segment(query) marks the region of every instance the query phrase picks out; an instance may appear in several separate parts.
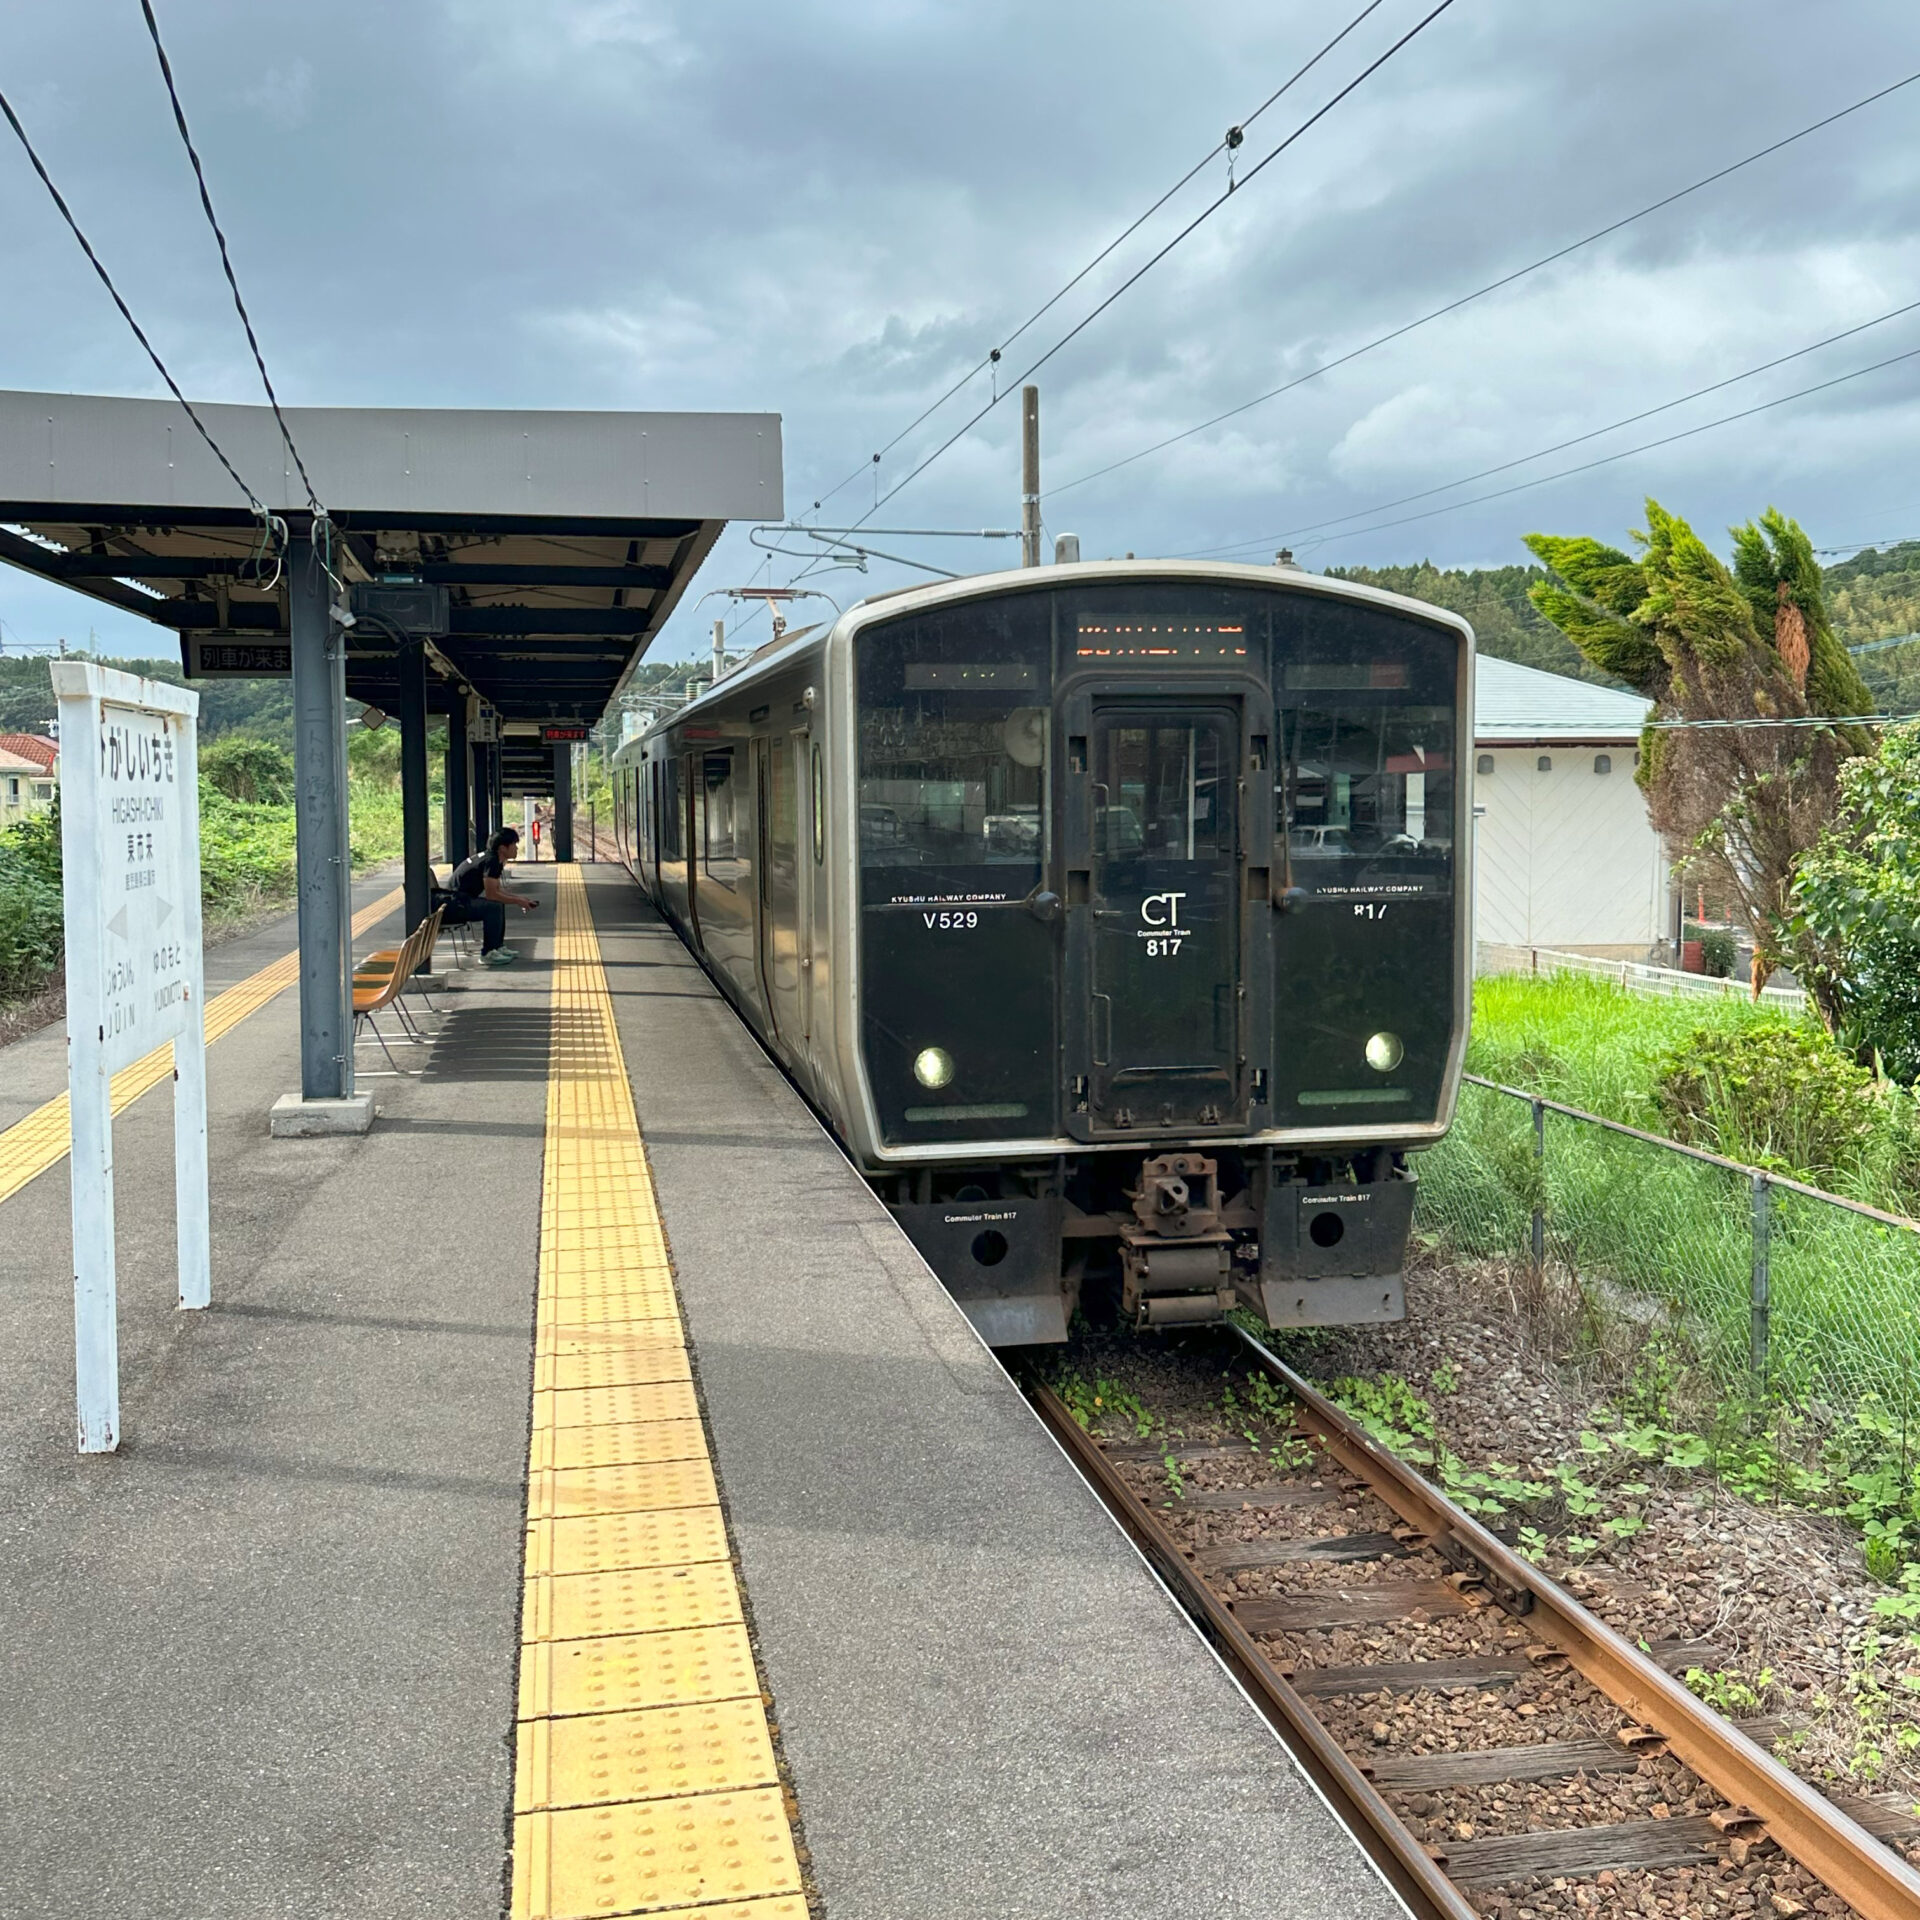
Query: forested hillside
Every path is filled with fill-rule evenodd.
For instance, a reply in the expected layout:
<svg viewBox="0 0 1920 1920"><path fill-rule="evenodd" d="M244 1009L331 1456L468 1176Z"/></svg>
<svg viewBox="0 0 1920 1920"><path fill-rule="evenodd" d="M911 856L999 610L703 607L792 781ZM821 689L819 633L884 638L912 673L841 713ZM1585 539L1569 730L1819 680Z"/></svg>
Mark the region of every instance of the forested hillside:
<svg viewBox="0 0 1920 1920"><path fill-rule="evenodd" d="M1879 551L1869 549L1824 571L1828 608L1837 635L1850 646L1920 633L1920 540ZM1883 712L1905 714L1920 711L1920 644L1857 655L1855 662Z"/></svg>
<svg viewBox="0 0 1920 1920"><path fill-rule="evenodd" d="M1426 562L1402 567L1328 569L1329 574L1431 602L1464 615L1474 625L1481 652L1546 670L1605 684L1605 677L1585 662L1571 643L1539 614L1528 599L1528 587L1547 577L1539 566L1444 570ZM1824 571L1829 613L1837 636L1848 647L1920 632L1920 540L1879 551L1869 549ZM1857 656L1856 663L1884 712L1920 712L1920 641L1912 646Z"/></svg>
<svg viewBox="0 0 1920 1920"><path fill-rule="evenodd" d="M1417 565L1383 568L1328 568L1328 574L1427 601L1464 615L1474 627L1481 652L1544 670L1608 685L1607 677L1587 663L1570 641L1539 614L1527 597L1528 587L1546 577L1543 569L1533 565L1471 570L1442 570L1426 560Z"/></svg>

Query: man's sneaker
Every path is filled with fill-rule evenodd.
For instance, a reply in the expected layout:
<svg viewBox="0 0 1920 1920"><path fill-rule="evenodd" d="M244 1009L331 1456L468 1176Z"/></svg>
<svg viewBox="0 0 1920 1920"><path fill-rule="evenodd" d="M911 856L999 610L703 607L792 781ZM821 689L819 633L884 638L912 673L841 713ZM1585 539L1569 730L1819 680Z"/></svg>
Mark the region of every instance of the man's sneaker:
<svg viewBox="0 0 1920 1920"><path fill-rule="evenodd" d="M514 950L505 947L501 947L482 954L482 964L495 968L509 966L515 962L516 956Z"/></svg>

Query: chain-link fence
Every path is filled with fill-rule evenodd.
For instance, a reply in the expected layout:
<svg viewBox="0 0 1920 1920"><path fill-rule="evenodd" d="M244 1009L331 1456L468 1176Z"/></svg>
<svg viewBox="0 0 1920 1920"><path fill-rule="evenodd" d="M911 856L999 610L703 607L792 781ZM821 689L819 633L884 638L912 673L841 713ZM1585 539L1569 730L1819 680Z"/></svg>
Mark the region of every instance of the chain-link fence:
<svg viewBox="0 0 1920 1920"><path fill-rule="evenodd" d="M1555 1266L1599 1287L1622 1290L1622 1306L1658 1305L1679 1319L1705 1367L1730 1391L1774 1394L1844 1412L1872 1394L1890 1410L1920 1413L1920 1224L1564 1105L1468 1075L1453 1128L1444 1145L1420 1158L1419 1225L1455 1253Z"/></svg>

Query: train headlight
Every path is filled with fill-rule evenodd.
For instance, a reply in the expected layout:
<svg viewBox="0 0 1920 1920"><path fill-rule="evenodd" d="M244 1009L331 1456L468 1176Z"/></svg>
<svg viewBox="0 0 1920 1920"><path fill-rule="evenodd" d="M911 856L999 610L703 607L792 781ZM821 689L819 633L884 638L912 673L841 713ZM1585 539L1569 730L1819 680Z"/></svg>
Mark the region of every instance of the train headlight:
<svg viewBox="0 0 1920 1920"><path fill-rule="evenodd" d="M953 1080L955 1065L952 1056L944 1048L930 1047L919 1052L912 1063L915 1079L925 1088L935 1090L946 1087Z"/></svg>
<svg viewBox="0 0 1920 1920"><path fill-rule="evenodd" d="M1404 1058L1404 1045L1399 1035L1389 1032L1377 1032L1368 1039L1364 1051L1367 1064L1377 1072L1389 1073L1399 1066Z"/></svg>

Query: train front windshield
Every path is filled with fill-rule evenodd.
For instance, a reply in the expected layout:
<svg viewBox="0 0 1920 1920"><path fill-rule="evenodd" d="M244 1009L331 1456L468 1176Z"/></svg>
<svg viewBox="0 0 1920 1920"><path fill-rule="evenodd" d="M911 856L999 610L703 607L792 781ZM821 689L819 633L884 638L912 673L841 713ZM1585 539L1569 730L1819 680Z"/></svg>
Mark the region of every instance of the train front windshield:
<svg viewBox="0 0 1920 1920"><path fill-rule="evenodd" d="M863 1044L884 1138L892 1144L1012 1137L1134 1138L1157 1129L1290 1130L1432 1120L1440 1095L1453 1011L1457 632L1398 612L1282 586L1149 581L1025 588L875 624L856 640ZM1266 972L1272 994L1248 994L1249 968Z"/></svg>

